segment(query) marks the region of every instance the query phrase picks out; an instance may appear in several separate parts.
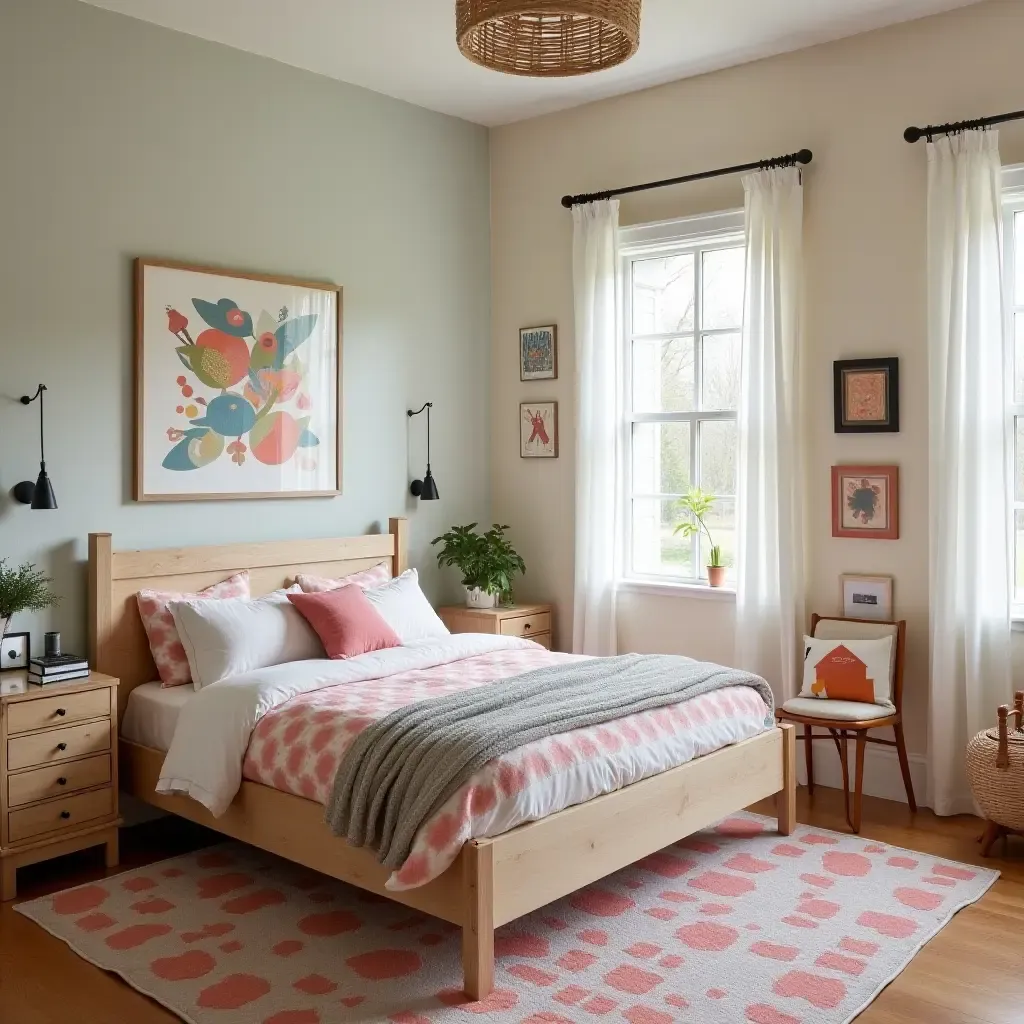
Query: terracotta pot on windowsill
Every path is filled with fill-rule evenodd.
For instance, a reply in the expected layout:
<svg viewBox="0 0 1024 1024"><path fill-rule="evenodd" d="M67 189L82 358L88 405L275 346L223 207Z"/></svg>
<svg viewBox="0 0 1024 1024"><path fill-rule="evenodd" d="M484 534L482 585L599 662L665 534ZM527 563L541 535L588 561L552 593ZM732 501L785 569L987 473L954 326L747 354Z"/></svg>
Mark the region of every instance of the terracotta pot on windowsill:
<svg viewBox="0 0 1024 1024"><path fill-rule="evenodd" d="M719 588L725 585L726 581L726 574L727 570L725 566L707 566L709 586L713 588Z"/></svg>

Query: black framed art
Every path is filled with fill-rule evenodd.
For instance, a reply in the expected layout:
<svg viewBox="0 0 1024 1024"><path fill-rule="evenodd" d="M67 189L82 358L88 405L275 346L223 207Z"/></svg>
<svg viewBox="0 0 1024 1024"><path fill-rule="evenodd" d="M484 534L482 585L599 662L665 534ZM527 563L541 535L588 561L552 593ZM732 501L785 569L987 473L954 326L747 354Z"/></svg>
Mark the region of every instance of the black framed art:
<svg viewBox="0 0 1024 1024"><path fill-rule="evenodd" d="M899 360L895 357L875 358L839 360L834 362L834 433L899 432Z"/></svg>

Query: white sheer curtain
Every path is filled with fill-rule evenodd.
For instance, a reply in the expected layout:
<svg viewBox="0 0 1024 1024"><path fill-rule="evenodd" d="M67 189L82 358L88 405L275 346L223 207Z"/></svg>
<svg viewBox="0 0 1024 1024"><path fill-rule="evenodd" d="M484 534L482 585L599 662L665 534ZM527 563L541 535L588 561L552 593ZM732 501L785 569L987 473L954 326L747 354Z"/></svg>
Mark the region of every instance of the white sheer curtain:
<svg viewBox="0 0 1024 1024"><path fill-rule="evenodd" d="M738 415L739 438L736 639L736 665L767 678L780 704L797 693L799 637L804 626L804 536L803 532L801 394L799 361L802 276L803 192L799 171L795 167L763 170L744 177L747 247L740 405Z"/></svg>
<svg viewBox="0 0 1024 1024"><path fill-rule="evenodd" d="M573 648L575 653L603 656L616 654L616 554L619 540L617 344L619 325L619 300L618 201L604 201L574 206L575 395L576 409L576 524Z"/></svg>
<svg viewBox="0 0 1024 1024"><path fill-rule="evenodd" d="M929 794L936 814L955 814L974 810L964 771L966 741L978 730L994 723L996 707L1011 698L1010 649L1010 539L1008 509L1008 451L1005 412L1006 365L1003 304L1001 174L997 132L969 131L928 144L928 326L930 417L930 490L931 676L929 726Z"/></svg>

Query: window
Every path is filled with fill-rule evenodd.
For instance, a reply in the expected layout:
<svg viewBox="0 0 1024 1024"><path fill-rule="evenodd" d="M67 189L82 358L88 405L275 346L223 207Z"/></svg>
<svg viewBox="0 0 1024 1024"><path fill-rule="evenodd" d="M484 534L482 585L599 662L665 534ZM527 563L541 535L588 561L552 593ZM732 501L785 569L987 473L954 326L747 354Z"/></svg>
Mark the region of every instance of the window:
<svg viewBox="0 0 1024 1024"><path fill-rule="evenodd" d="M1024 169L1018 173L1006 171L1008 186L1005 195L1006 297L1008 317L1007 336L1009 363L1012 367L1012 385L1008 387L1008 426L1011 432L1013 451L1013 492L1011 496L1012 531L1014 550L1014 619L1024 619Z"/></svg>
<svg viewBox="0 0 1024 1024"><path fill-rule="evenodd" d="M622 231L624 297L623 352L623 444L625 472L625 568L629 578L692 584L704 579L711 546L706 534L690 537L673 532L683 519L678 499L695 485L717 497L707 522L715 543L720 546L731 577L735 563L735 503L738 453L737 422L745 267L742 212Z"/></svg>

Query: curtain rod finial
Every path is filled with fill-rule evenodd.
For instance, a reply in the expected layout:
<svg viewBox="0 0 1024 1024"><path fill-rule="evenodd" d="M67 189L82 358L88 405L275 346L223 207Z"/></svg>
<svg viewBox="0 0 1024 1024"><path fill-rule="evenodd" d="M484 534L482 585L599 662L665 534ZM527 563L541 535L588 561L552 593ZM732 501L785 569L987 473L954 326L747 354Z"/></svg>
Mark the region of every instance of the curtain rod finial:
<svg viewBox="0 0 1024 1024"><path fill-rule="evenodd" d="M564 195L561 200L561 205L567 209L571 209L574 204L572 195Z"/></svg>
<svg viewBox="0 0 1024 1024"><path fill-rule="evenodd" d="M797 152L795 156L796 162L805 165L810 163L813 158L813 154L811 150L805 148Z"/></svg>
<svg viewBox="0 0 1024 1024"><path fill-rule="evenodd" d="M925 134L922 129L914 126L910 126L904 131L903 136L906 142L913 144L920 140Z"/></svg>

